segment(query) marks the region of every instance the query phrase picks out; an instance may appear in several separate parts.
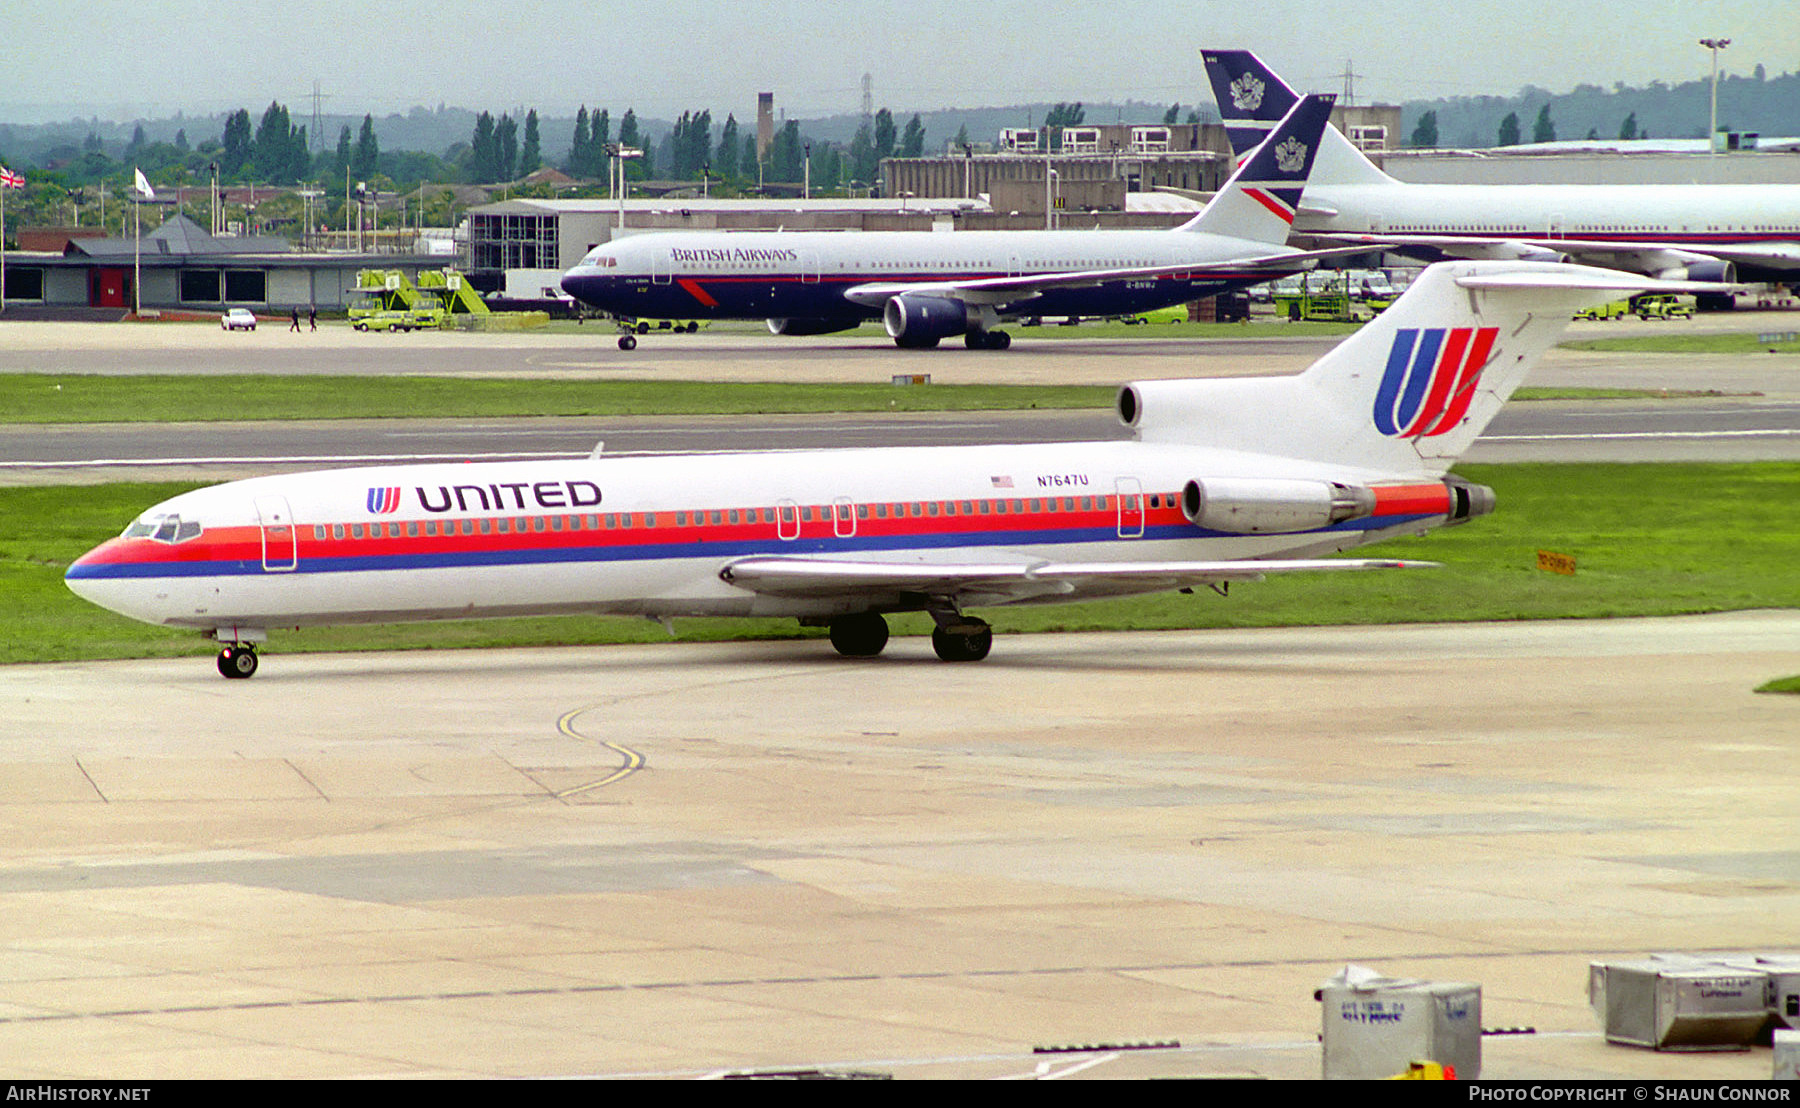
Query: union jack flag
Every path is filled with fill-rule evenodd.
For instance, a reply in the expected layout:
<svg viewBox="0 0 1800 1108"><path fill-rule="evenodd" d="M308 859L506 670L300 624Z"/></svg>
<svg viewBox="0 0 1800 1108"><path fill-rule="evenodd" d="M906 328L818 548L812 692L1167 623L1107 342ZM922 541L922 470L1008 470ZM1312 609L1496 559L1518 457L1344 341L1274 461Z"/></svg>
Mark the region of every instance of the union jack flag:
<svg viewBox="0 0 1800 1108"><path fill-rule="evenodd" d="M0 187L12 189L21 189L25 186L26 180L22 174L16 173L0 165Z"/></svg>

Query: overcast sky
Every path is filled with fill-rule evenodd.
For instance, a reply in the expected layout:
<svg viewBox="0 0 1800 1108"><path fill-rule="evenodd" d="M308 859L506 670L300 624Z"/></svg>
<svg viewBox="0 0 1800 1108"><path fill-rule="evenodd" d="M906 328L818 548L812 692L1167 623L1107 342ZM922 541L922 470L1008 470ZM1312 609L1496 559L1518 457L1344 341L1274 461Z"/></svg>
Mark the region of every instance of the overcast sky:
<svg viewBox="0 0 1800 1108"><path fill-rule="evenodd" d="M901 112L1039 101L1211 103L1198 53L1203 46L1254 49L1301 90L1342 91L1348 64L1358 102L1513 93L1529 83L1559 93L1581 83L1684 81L1709 73L1702 37L1730 38L1721 67L1746 74L1760 61L1772 75L1800 68L1800 4L1789 0L1393 0L1362 4L1325 0L927 0L832 2L821 0L354 0L0 0L0 121L29 122L92 115L118 119L264 108L272 100L309 115L316 82L325 113L382 115L422 104L567 115L583 104L669 119L688 109L752 118L758 91L773 91L778 109L799 119L858 111L864 73L871 75L874 103Z"/></svg>

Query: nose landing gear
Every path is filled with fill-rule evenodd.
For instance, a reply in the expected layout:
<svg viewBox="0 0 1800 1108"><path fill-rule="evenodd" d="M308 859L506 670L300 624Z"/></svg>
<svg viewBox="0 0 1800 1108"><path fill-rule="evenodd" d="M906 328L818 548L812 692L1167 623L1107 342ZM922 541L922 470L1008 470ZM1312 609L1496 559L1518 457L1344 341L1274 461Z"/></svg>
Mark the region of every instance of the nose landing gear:
<svg viewBox="0 0 1800 1108"><path fill-rule="evenodd" d="M233 643L222 647L217 659L218 670L223 677L234 679L246 679L254 675L258 667L258 659L254 645L247 643Z"/></svg>

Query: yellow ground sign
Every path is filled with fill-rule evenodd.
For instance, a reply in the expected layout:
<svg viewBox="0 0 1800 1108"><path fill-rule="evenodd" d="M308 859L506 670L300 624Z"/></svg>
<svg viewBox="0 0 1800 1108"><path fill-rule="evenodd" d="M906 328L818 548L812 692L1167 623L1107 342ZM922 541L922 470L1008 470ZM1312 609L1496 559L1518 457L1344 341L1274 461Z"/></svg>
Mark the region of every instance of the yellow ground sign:
<svg viewBox="0 0 1800 1108"><path fill-rule="evenodd" d="M1569 576L1576 576L1576 559L1572 556L1549 551L1539 550L1537 554L1537 567L1542 571L1556 573Z"/></svg>

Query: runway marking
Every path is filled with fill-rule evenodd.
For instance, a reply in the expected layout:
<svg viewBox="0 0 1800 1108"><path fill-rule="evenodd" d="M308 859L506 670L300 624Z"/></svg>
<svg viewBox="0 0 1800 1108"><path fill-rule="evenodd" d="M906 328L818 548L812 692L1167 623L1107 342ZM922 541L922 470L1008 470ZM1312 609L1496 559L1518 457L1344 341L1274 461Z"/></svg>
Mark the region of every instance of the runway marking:
<svg viewBox="0 0 1800 1108"><path fill-rule="evenodd" d="M557 722L557 730L564 736L580 742L593 742L614 752L624 759L623 764L612 773L602 779L552 793L556 799L563 800L599 789L630 776L646 764L644 756L638 752L604 739L599 739L584 735L574 728L573 720L584 713L595 710L599 706L588 706L565 713Z"/></svg>
<svg viewBox="0 0 1800 1108"><path fill-rule="evenodd" d="M1609 440L1676 439L1739 438L1785 438L1800 435L1800 429L1748 429L1744 430L1698 431L1597 432L1566 434L1505 435L1483 436L1476 441L1487 444L1510 442Z"/></svg>

